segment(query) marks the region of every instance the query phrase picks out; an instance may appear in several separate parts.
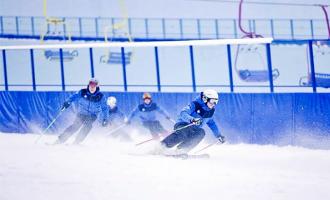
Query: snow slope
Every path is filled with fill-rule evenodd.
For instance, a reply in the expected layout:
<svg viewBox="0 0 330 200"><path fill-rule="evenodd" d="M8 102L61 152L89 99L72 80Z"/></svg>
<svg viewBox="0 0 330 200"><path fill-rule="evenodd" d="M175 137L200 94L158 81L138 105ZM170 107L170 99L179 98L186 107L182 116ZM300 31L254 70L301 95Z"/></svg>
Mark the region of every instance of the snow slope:
<svg viewBox="0 0 330 200"><path fill-rule="evenodd" d="M102 200L150 199L155 200L196 199L219 200L242 199L247 200L294 199L298 200L311 199L325 200L330 199L330 150L316 150L294 147L286 147L251 145L241 144L233 145L229 144L213 146L206 151L212 156L208 160L186 160L148 155L143 156L131 155L143 153L150 145L135 147L135 141L131 143L123 143L98 137L88 137L83 145L76 146L70 145L49 146L43 143L55 140L54 136L44 136L37 145L34 142L38 135L28 134L0 134L0 200L20 200L24 199L43 200L76 200L89 200L93 199ZM201 144L197 149L207 144Z"/></svg>

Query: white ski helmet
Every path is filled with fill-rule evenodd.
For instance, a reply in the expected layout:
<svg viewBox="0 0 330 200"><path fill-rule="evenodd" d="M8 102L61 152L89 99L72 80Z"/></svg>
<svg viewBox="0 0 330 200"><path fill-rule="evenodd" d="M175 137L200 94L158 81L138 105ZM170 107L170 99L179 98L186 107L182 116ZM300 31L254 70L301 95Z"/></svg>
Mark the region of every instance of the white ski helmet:
<svg viewBox="0 0 330 200"><path fill-rule="evenodd" d="M207 89L205 90L201 93L201 97L204 103L206 103L211 99L215 99L217 104L219 96L217 92L218 91L216 91L212 89Z"/></svg>
<svg viewBox="0 0 330 200"><path fill-rule="evenodd" d="M116 102L117 102L116 98L113 96L111 96L107 98L107 105L111 107L109 108L112 108L116 106Z"/></svg>

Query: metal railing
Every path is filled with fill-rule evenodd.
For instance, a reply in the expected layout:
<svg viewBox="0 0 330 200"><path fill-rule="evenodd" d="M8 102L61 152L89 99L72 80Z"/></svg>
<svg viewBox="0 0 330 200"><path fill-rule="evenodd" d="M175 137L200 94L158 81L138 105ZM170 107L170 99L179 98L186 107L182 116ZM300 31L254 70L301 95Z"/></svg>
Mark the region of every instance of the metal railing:
<svg viewBox="0 0 330 200"><path fill-rule="evenodd" d="M230 38L240 38L245 35L239 31L238 24L238 20L234 19L178 19L144 18L130 18L126 19L120 18L98 18L76 17L64 17L52 18L47 20L43 17L4 16L0 16L0 37L23 38L37 38L50 36L63 37L74 37L77 39L96 38L99 40L104 40L106 34L109 38L121 38L129 36L137 38L163 40L170 39L207 39ZM272 37L275 39L288 39L292 40L299 39L328 39L328 33L324 19L249 19L247 20L242 20L242 24L248 31L257 33L266 37Z"/></svg>

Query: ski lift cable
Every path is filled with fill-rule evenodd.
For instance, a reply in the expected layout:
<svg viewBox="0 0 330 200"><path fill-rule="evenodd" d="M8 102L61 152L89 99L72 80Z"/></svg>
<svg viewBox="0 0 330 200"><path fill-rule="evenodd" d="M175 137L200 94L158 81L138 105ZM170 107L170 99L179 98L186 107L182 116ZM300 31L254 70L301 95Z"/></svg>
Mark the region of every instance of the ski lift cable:
<svg viewBox="0 0 330 200"><path fill-rule="evenodd" d="M252 53L257 55L259 62L261 63L262 69L255 70L251 69L253 70L247 68L243 70L238 68L238 63L240 51L240 44L238 44L234 61L234 69L240 79L244 81L253 82L263 82L268 80L268 75L266 63L263 57L259 51L258 53L258 48L252 48L248 46L247 51L250 55ZM244 34L242 38L263 38L263 36L258 34L255 32L251 31L249 32L245 30L244 29L242 25L242 12L243 0L239 0L238 19L238 24L240 31ZM277 78L279 76L279 72L278 69L274 69L273 71L272 69L273 78Z"/></svg>
<svg viewBox="0 0 330 200"><path fill-rule="evenodd" d="M328 39L330 39L330 27L328 14L326 8L327 7L329 6L323 5L319 5L322 9L325 17L326 25L327 23L328 35Z"/></svg>
<svg viewBox="0 0 330 200"><path fill-rule="evenodd" d="M239 7L239 17L238 22L239 28L241 31L242 32L246 35L251 35L252 37L253 33L252 32L248 32L244 30L241 23L242 19L242 8L243 0L240 0Z"/></svg>
<svg viewBox="0 0 330 200"><path fill-rule="evenodd" d="M238 21L238 25L241 32L245 34L243 37L244 38L248 37L249 38L262 38L264 37L253 32L249 32L245 30L244 29L242 25L242 12L243 0L240 0L239 5L239 9L238 14L239 16ZM237 74L238 73L239 75L239 69L237 68L237 64L240 46L239 44L237 47L236 54L234 62L234 68ZM261 57L263 56L259 55L257 56ZM261 59L262 61L263 63L263 59Z"/></svg>
<svg viewBox="0 0 330 200"><path fill-rule="evenodd" d="M125 36L127 36L128 42L133 42L133 39L130 33L129 26L129 19L128 12L126 6L125 0L118 0L120 10L123 19L119 22L114 23L116 22L113 21L111 26L106 26L104 29L104 41L105 43L110 42L113 42L115 37L116 37L118 32L123 29L124 35ZM112 55L114 55L115 61L116 62L120 61L121 63L122 55L121 57L121 52L110 52L110 48L106 48L105 56L104 54L100 58L100 63L106 63L108 64L112 62ZM129 53L125 53L125 58L127 54L127 59L131 61L132 54L130 51ZM108 39L108 32L111 29L113 33L114 34L110 37L110 41ZM120 35L119 33L118 36ZM126 63L126 58L125 61Z"/></svg>
<svg viewBox="0 0 330 200"><path fill-rule="evenodd" d="M311 72L310 55L309 51L310 51L309 47L307 44L306 51L307 69L307 76L301 77L299 83L300 86L305 85L311 85ZM326 22L328 33L328 39L330 39L330 30L329 19L328 14L326 8L329 6L325 5L317 5L322 9L324 16L324 18ZM322 48L322 45L319 45L317 42L316 45L320 48ZM304 78L306 78L306 82L304 83L302 82ZM323 74L327 77L330 75L328 74ZM328 46L327 44L326 46ZM317 78L316 76L315 78ZM315 81L317 81L316 79Z"/></svg>
<svg viewBox="0 0 330 200"><path fill-rule="evenodd" d="M43 13L45 20L45 30L40 36L40 42L42 46L44 43L45 37L50 36L50 35L62 37L64 42L67 43L71 43L72 41L71 36L71 32L70 27L68 23L65 18L61 17L62 18L56 17L50 17L47 12L47 0L43 0ZM61 54L59 50L55 50L43 48L43 53L46 59L50 61L56 61L60 60L60 54ZM62 51L63 61L70 61L74 59L74 58L78 56L78 50L69 50L65 51ZM63 25L63 31L58 30L58 29L60 25ZM52 25L53 29L52 32L50 27L50 25L51 27Z"/></svg>
<svg viewBox="0 0 330 200"><path fill-rule="evenodd" d="M257 33L245 31L242 26L242 12L243 0L240 0L239 7L239 11L238 15L239 13L238 23L240 31L244 33L245 35L246 36L250 38L257 37L262 37L260 38L264 37L260 35L255 34Z"/></svg>

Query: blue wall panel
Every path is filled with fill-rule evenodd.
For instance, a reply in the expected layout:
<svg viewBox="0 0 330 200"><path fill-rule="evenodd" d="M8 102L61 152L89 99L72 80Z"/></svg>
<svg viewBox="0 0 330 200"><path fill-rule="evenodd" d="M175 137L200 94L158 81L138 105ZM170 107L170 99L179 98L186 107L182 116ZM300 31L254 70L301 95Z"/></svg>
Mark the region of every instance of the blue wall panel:
<svg viewBox="0 0 330 200"><path fill-rule="evenodd" d="M220 101L215 115L215 119L219 126L221 131L227 138L230 143L276 144L277 145L297 145L327 148L330 148L326 141L330 140L330 94L309 93L251 94L226 93L220 95ZM32 132L37 133L45 129L52 120L57 115L62 104L73 92L17 92L1 91L0 96L1 103L0 110L0 132L14 132L25 133ZM169 112L170 116L175 119L181 109L195 98L199 94L195 93L153 93L153 99L159 105ZM141 101L142 93L136 92L127 93L123 92L110 93L106 92L106 96L114 95L118 101L118 105L122 111L128 115ZM75 119L75 108L72 106L58 118L58 119L49 132L60 132ZM173 125L167 121L162 122L167 129L171 130Z"/></svg>
<svg viewBox="0 0 330 200"><path fill-rule="evenodd" d="M293 106L292 101L292 94L271 94L269 95L253 95L253 100L252 104L254 112L252 113L253 119L253 142L257 143L266 144L272 144L285 143L287 144L291 142L292 124L292 110Z"/></svg>
<svg viewBox="0 0 330 200"><path fill-rule="evenodd" d="M67 98L72 94L75 92L43 92L47 95L46 102L47 100L46 106L47 104L46 116L47 114L47 123L45 123L42 129L45 129L57 115L59 112L62 105L66 98ZM60 116L51 128L50 126L50 131L60 131L64 129L71 121L69 120L72 119L73 121L74 113L74 107L70 107L67 111L63 113L61 117Z"/></svg>
<svg viewBox="0 0 330 200"><path fill-rule="evenodd" d="M242 94L238 95L232 94L223 94L220 98L219 104L217 109L216 116L217 121L220 122L220 126L222 131L224 135L230 135L231 141L244 142L249 143L252 139L251 137L253 133L252 124L252 115L251 98L252 98L251 94Z"/></svg>
<svg viewBox="0 0 330 200"><path fill-rule="evenodd" d="M18 92L16 93L17 97L17 105L19 113L19 132L33 132L37 131L37 127L41 127L43 126L48 122L44 119L47 119L47 94L45 93L41 93L31 92L27 93L23 92Z"/></svg>
<svg viewBox="0 0 330 200"><path fill-rule="evenodd" d="M17 105L18 105L17 98L17 93L0 92L0 103L1 101L0 110L0 131L3 132L18 132L19 116Z"/></svg>
<svg viewBox="0 0 330 200"><path fill-rule="evenodd" d="M313 135L317 135L321 136L330 134L330 101L329 94L320 94L316 95L310 94L295 94L295 129L297 133L312 133Z"/></svg>

